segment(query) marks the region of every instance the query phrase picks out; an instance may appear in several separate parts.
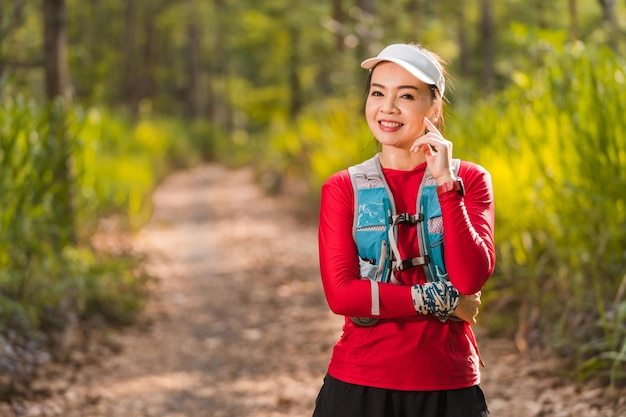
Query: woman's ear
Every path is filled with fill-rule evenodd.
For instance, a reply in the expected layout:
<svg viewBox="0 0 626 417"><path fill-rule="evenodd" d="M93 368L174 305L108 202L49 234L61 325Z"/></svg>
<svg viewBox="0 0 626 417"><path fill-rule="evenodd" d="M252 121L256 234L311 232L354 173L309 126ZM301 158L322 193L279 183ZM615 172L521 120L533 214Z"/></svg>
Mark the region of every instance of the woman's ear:
<svg viewBox="0 0 626 417"><path fill-rule="evenodd" d="M431 111L428 117L432 122L436 124L438 121L440 116L441 110L442 110L440 105L436 102L434 103L433 104L433 108L432 106Z"/></svg>
<svg viewBox="0 0 626 417"><path fill-rule="evenodd" d="M434 101L427 117L435 126L440 129L443 124L443 118L444 118L442 102L440 98Z"/></svg>

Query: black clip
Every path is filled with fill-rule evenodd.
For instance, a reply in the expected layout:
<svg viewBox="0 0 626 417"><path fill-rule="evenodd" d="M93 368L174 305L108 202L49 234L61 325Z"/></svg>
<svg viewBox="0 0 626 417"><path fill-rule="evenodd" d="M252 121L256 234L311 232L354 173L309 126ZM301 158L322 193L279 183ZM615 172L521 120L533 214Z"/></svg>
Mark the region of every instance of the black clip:
<svg viewBox="0 0 626 417"><path fill-rule="evenodd" d="M398 271L406 270L406 269L417 266L429 264L430 262L430 257L427 255L423 255L425 256L407 259L400 261L399 264L396 269Z"/></svg>
<svg viewBox="0 0 626 417"><path fill-rule="evenodd" d="M422 213L416 214L418 215L413 216L408 213L403 213L396 216L389 216L388 220L390 224L394 225L403 224L415 224L424 220L424 216Z"/></svg>

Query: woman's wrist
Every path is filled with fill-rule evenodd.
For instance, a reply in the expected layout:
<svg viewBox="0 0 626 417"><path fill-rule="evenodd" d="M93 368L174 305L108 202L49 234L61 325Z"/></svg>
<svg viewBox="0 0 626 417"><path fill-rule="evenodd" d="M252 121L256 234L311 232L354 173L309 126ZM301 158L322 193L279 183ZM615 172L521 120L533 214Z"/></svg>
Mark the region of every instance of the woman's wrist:
<svg viewBox="0 0 626 417"><path fill-rule="evenodd" d="M436 178L435 179L437 187L446 183L455 181L458 179L453 170L451 169L450 169L442 175Z"/></svg>
<svg viewBox="0 0 626 417"><path fill-rule="evenodd" d="M457 180L457 178L451 175L447 175L436 179L436 185L439 186L449 182L452 182Z"/></svg>

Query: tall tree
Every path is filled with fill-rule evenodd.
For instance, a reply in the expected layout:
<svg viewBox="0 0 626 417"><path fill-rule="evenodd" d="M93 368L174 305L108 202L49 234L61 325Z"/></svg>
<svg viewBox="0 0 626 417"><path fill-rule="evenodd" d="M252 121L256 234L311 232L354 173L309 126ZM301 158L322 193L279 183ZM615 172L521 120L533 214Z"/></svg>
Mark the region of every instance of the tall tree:
<svg viewBox="0 0 626 417"><path fill-rule="evenodd" d="M609 36L609 42L612 48L616 49L617 43L616 38L618 27L615 0L598 0L599 3L602 9L603 18L605 26Z"/></svg>
<svg viewBox="0 0 626 417"><path fill-rule="evenodd" d="M6 39L18 28L24 23L24 12L25 0L15 0L13 3L13 8L12 13L6 13L8 8L3 5L0 0L0 78L2 78L6 67L12 64L15 65L20 65L20 63L12 62L14 63L7 62L9 58L6 58L3 50L1 41Z"/></svg>
<svg viewBox="0 0 626 417"><path fill-rule="evenodd" d="M300 35L299 28L294 25L292 25L289 30L291 53L289 60L289 89L290 93L289 102L289 115L291 120L295 120L299 113L302 107L301 87L299 77L300 64L299 53L299 45Z"/></svg>
<svg viewBox="0 0 626 417"><path fill-rule="evenodd" d="M357 56L362 57L367 55L372 52L369 50L370 44L374 38L373 35L372 21L381 21L377 13L374 0L356 0L356 5L359 12L356 24L357 28L356 31L359 36L359 42L356 49Z"/></svg>
<svg viewBox="0 0 626 417"><path fill-rule="evenodd" d="M141 88L141 92L142 98L154 99L157 93L157 81L155 77L158 72L159 62L159 49L158 44L160 35L158 30L156 21L162 9L162 3L157 2L156 5L153 1L147 9L145 18L143 22L146 39L143 48L143 70Z"/></svg>
<svg viewBox="0 0 626 417"><path fill-rule="evenodd" d="M481 3L480 38L480 47L482 59L481 62L482 66L481 75L481 86L485 93L489 93L493 90L494 72L494 24L492 3L491 0L482 0Z"/></svg>
<svg viewBox="0 0 626 417"><path fill-rule="evenodd" d="M54 236L53 244L56 250L61 250L66 244L75 241L75 228L73 198L73 187L71 171L71 148L66 129L66 108L69 104L70 98L68 83L67 40L67 20L65 0L43 0L44 40L44 63L46 91L47 97L52 102L60 99L61 105L53 105L49 120L49 130L44 141L50 148L50 158L53 158L52 181L51 187L55 189L51 205L54 209L58 228Z"/></svg>
<svg viewBox="0 0 626 417"><path fill-rule="evenodd" d="M577 0L568 0L569 27L569 36L571 40L577 40L579 35L578 22L578 15Z"/></svg>
<svg viewBox="0 0 626 417"><path fill-rule="evenodd" d="M199 88L200 66L199 60L200 52L200 38L199 27L197 17L197 4L195 0L187 0L188 13L187 28L187 71L186 100L187 116L191 118L196 118L200 116L199 99Z"/></svg>
<svg viewBox="0 0 626 417"><path fill-rule="evenodd" d="M209 88L208 94L209 105L209 118L217 128L225 132L229 132L233 129L232 110L228 98L229 71L228 54L226 53L225 36L225 28L228 23L224 21L227 15L228 11L225 0L213 0L213 5L214 11L213 16L212 33L214 41L212 48L211 56L213 59L209 61Z"/></svg>
<svg viewBox="0 0 626 417"><path fill-rule="evenodd" d="M65 101L69 101L70 97L68 85L69 73L67 58L67 25L65 0L43 0L44 28L44 60L46 92L48 99L54 99L61 96Z"/></svg>
<svg viewBox="0 0 626 417"><path fill-rule="evenodd" d="M547 16L548 14L547 8L550 4L546 4L545 0L537 0L536 3L537 17L538 25L540 29L547 29L548 27L548 20L549 20Z"/></svg>
<svg viewBox="0 0 626 417"><path fill-rule="evenodd" d="M466 77L470 75L470 55L466 19L465 0L459 0L456 8L456 12L458 32L459 60L459 64L460 74Z"/></svg>
<svg viewBox="0 0 626 417"><path fill-rule="evenodd" d="M356 4L359 9L365 13L369 14L370 15L375 15L376 11L375 2L374 0L356 0Z"/></svg>
<svg viewBox="0 0 626 417"><path fill-rule="evenodd" d="M124 33L122 37L123 65L123 85L121 91L122 95L121 100L133 115L137 109L137 104L139 99L137 65L138 63L136 51L136 27L137 23L136 0L126 0L124 10Z"/></svg>
<svg viewBox="0 0 626 417"><path fill-rule="evenodd" d="M332 0L332 21L335 38L335 50L337 54L343 53L345 44L344 43L344 32L345 18L342 5L342 0Z"/></svg>

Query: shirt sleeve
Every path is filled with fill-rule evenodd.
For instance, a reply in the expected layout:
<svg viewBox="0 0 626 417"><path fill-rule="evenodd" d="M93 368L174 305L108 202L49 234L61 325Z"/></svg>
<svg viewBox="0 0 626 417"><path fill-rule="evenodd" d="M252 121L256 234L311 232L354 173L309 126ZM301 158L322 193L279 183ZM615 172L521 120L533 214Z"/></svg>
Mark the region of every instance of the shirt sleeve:
<svg viewBox="0 0 626 417"><path fill-rule="evenodd" d="M467 162L462 162L459 172L465 186L465 194L462 198L458 193L452 192L442 194L439 198L442 211L444 230L444 257L447 271L451 282L461 294L471 294L479 292L494 270L495 262L494 227L494 199L490 174L481 166Z"/></svg>
<svg viewBox="0 0 626 417"><path fill-rule="evenodd" d="M357 248L352 235L354 204L354 193L347 171L341 171L328 179L322 188L321 194L318 236L320 269L322 282L329 307L336 314L354 317L373 317L371 310L372 306L371 283L366 279L360 279ZM417 316L411 297L411 286L379 283L380 315L374 316L380 318L392 318Z"/></svg>

